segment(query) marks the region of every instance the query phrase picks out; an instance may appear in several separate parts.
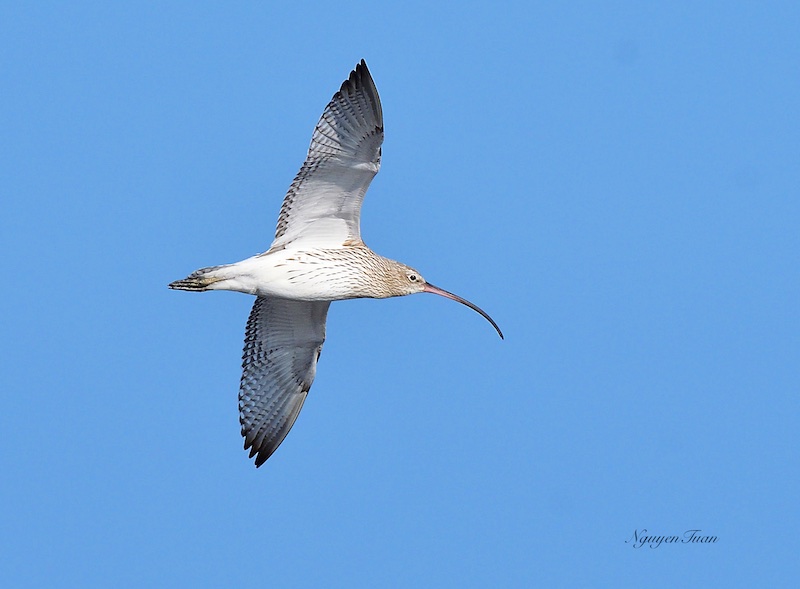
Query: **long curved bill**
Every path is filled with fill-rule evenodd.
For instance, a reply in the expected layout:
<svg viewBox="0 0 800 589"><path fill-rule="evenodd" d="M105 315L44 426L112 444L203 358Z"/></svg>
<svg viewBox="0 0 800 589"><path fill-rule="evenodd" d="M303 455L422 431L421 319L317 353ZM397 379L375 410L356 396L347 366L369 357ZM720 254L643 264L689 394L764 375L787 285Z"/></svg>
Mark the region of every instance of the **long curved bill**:
<svg viewBox="0 0 800 589"><path fill-rule="evenodd" d="M459 296L437 287L429 283L425 283L422 291L442 296L458 302L472 309L484 317L495 328L501 339L505 339L500 329L493 319L485 312L477 306Z"/></svg>

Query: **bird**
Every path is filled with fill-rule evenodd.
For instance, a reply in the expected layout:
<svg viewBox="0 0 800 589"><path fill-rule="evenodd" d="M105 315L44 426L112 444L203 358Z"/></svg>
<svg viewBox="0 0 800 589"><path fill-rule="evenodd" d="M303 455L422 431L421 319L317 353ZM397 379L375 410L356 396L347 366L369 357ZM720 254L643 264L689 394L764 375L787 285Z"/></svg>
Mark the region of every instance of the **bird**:
<svg viewBox="0 0 800 589"><path fill-rule="evenodd" d="M315 377L317 364L325 338L327 312L332 301L357 298L385 298L427 292L460 302L486 318L503 340L501 329L487 313L464 298L430 284L416 269L372 252L361 239L360 212L367 189L380 168L384 128L382 109L377 89L366 63L362 58L330 100L314 130L305 161L290 186L280 209L274 240L267 251L235 263L202 268L168 285L172 289L190 291L231 290L257 296L246 324L238 405L244 447L259 468L283 442L299 415Z"/></svg>

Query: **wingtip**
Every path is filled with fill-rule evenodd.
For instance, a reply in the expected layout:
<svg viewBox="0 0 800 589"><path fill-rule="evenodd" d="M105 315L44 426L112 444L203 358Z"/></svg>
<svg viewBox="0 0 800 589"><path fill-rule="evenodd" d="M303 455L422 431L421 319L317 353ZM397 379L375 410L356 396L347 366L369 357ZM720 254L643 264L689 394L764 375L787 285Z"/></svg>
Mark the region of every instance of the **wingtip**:
<svg viewBox="0 0 800 589"><path fill-rule="evenodd" d="M337 94L343 96L352 98L360 92L363 92L371 108L378 123L375 128L379 131L383 132L383 118L382 109L378 92L374 79L371 74L367 65L366 61L362 58L349 74L348 78L344 80Z"/></svg>
<svg viewBox="0 0 800 589"><path fill-rule="evenodd" d="M277 447L272 448L270 452L264 447L257 447L254 443L249 444L245 440L244 450L249 450L249 454L248 458L251 459L255 458L254 464L257 469L262 466L272 454Z"/></svg>
<svg viewBox="0 0 800 589"><path fill-rule="evenodd" d="M365 60L362 58L359 63L355 66L346 80L341 85L340 91L346 92L350 89L355 90L360 85L367 83L372 80L371 74Z"/></svg>

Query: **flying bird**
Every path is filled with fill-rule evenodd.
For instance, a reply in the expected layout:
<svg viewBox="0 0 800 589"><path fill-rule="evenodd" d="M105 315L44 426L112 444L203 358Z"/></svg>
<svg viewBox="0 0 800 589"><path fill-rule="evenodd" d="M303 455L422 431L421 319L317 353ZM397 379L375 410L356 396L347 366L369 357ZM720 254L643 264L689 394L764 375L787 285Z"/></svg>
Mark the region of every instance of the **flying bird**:
<svg viewBox="0 0 800 589"><path fill-rule="evenodd" d="M416 269L374 253L363 242L360 231L360 211L366 191L379 170L384 132L382 110L376 86L364 60L360 61L329 102L315 128L306 159L289 188L281 206L274 241L266 252L236 263L199 269L184 279L170 283L168 288L191 291L230 290L257 296L246 326L238 407L244 446L258 468L274 453L295 423L314 379L325 336L326 317L331 301L365 297L384 298L426 292L443 296L466 305L487 319L503 339L502 332L492 318L473 303L428 283Z"/></svg>

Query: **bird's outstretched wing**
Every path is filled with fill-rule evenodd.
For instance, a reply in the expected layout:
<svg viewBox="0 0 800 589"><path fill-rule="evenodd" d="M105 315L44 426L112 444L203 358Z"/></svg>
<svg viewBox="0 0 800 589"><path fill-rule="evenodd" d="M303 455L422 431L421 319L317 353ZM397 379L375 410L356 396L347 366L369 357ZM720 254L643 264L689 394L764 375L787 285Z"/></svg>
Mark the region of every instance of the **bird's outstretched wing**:
<svg viewBox="0 0 800 589"><path fill-rule="evenodd" d="M327 106L315 128L306 160L292 183L282 204L275 236L270 251L283 248L290 244L307 241L317 247L340 247L361 242L360 231L360 211L365 193L380 167L381 147L384 138L382 112L377 89L363 59L350 74Z"/></svg>
<svg viewBox="0 0 800 589"><path fill-rule="evenodd" d="M239 410L245 449L250 449L250 457L256 456L255 465L259 466L265 462L283 441L297 418L315 376L317 362L325 337L325 325L329 302L313 302L257 297L247 323L243 355L243 372L240 385Z"/></svg>

